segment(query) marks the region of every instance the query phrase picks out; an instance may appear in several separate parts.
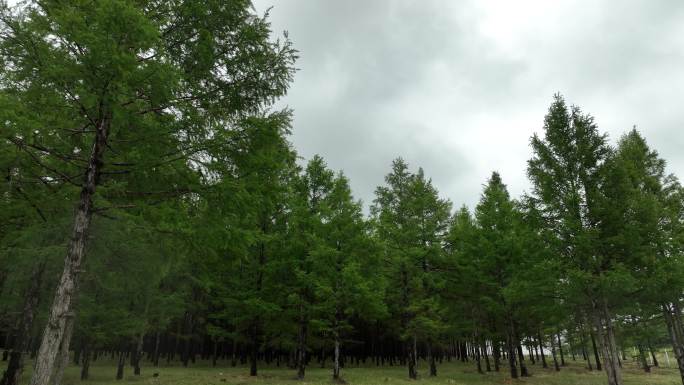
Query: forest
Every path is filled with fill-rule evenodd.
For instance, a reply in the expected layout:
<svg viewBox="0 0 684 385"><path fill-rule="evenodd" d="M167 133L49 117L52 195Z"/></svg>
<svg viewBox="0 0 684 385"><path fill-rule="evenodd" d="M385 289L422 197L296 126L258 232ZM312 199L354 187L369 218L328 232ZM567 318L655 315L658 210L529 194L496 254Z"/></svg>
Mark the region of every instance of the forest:
<svg viewBox="0 0 684 385"><path fill-rule="evenodd" d="M290 142L293 110L276 107L293 80L299 53L286 34L278 38L271 30L268 15L257 15L247 0L172 1L158 0L39 0L12 6L0 2L0 343L3 365L1 384L62 385L65 368L78 366L81 380L88 382L91 364L108 360L107 376L120 380L129 374L149 378L163 366L191 367L203 363L260 376L265 368L282 367L304 380L314 368L325 368L331 380L344 384L345 372L359 366L402 367L404 377L415 380L443 375L441 369L457 362L479 373L501 372L514 383L544 371L565 371L572 361L583 371L602 371L603 383L622 385L627 364L647 374L663 363L663 353L678 370L675 383L684 382L684 326L682 315L684 280L684 188L643 134L633 128L615 141L602 132L592 116L555 94L531 141L527 171L530 193L513 198L496 170L485 181L476 207L454 204L465 197L442 197L425 170L396 157L366 207L353 194L344 172L330 169L321 155L302 160Z"/></svg>

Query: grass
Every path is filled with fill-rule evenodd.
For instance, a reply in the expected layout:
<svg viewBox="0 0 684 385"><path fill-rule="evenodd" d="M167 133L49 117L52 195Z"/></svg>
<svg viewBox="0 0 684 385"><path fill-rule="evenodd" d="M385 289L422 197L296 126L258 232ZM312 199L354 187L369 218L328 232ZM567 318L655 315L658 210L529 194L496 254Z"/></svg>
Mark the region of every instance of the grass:
<svg viewBox="0 0 684 385"><path fill-rule="evenodd" d="M222 362L214 368L204 361L187 368L176 366L161 366L157 368L143 365L142 376L133 376L131 368L127 366L124 380L115 380L116 368L113 361L99 360L91 364L90 379L84 382L79 379L80 368L72 365L66 369L63 385L124 385L129 384L152 385L313 385L321 384L334 385L330 369L320 369L315 364L307 369L306 378L301 381L295 380L295 371L287 368L261 367L257 377L249 377L247 367L230 367ZM444 363L438 367L438 377L427 377L427 368L424 364L419 367L419 378L416 382L408 380L406 367L379 367L371 366L346 368L342 370L343 380L348 384L374 385L401 384L428 385L485 385L508 384L551 385L605 385L606 377L604 372L586 370L579 361L571 362L559 372L549 369L542 369L540 365L529 365L532 377L512 381L504 369L499 373L478 374L473 363ZM645 373L632 362L626 362L623 375L625 385L681 385L677 369L673 367L653 368L651 373ZM28 382L29 373L25 373L24 383ZM159 377L153 377L153 373L158 373Z"/></svg>

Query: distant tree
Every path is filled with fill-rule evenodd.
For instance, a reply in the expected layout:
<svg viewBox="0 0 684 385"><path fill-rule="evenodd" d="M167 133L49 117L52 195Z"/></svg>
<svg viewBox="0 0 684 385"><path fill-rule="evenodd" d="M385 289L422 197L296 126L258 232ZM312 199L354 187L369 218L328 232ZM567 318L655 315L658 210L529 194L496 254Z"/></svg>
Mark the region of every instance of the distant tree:
<svg viewBox="0 0 684 385"><path fill-rule="evenodd" d="M425 342L430 368L430 376L436 375L436 366L433 348L437 337L443 330L444 312L436 293L443 284L442 276L434 268L442 263L444 239L447 233L451 206L449 201L439 198L437 191L425 177L422 169L415 174L409 173L407 164L401 158L393 161L392 172L385 177L387 185L378 187L372 211L378 235L383 241L387 260L390 266L389 281L397 283L395 287L388 287L388 295L395 307L396 315L401 321L401 337L405 344L410 379L417 379L417 345L419 339Z"/></svg>

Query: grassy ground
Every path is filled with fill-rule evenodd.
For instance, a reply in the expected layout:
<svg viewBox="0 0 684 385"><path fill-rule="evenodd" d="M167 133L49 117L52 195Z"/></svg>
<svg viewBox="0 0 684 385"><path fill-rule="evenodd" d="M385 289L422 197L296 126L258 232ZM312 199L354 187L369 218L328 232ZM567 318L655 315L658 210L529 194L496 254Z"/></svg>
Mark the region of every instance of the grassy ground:
<svg viewBox="0 0 684 385"><path fill-rule="evenodd" d="M63 385L111 385L115 384L166 385L266 385L333 384L330 369L322 369L312 366L307 371L305 381L296 381L294 370L271 367L260 367L258 378L250 377L247 368L243 367L232 368L222 363L215 368L199 362L192 367L164 366L157 368L143 365L142 376L134 376L130 367L126 367L126 374L123 381L114 380L116 370L114 362L98 360L91 365L91 378L87 381L79 381L79 368L71 365L66 371ZM420 376L417 381L408 381L405 367L389 367L379 368L372 366L358 368L354 367L343 369L342 376L347 384L375 385L402 384L429 385L484 385L507 384L552 385L604 385L606 381L605 373L596 371L590 372L583 368L579 362L571 362L559 372L548 369L543 369L538 365L529 365L532 377L512 381L503 370L499 373L477 374L474 364L444 363L438 367L438 377L427 377L426 366L422 365L419 372ZM682 385L675 367L668 368L653 368L652 373L646 374L632 363L627 362L623 374L626 385ZM25 373L26 383L30 373ZM153 377L153 373L159 373L158 377Z"/></svg>

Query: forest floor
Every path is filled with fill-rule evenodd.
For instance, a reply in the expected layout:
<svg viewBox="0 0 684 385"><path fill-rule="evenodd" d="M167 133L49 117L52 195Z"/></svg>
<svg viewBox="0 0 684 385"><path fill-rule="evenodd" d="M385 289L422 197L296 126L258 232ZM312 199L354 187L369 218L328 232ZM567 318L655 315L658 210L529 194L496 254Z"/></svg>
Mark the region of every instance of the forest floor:
<svg viewBox="0 0 684 385"><path fill-rule="evenodd" d="M419 378L416 382L408 380L406 367L351 367L342 370L343 382L332 382L330 369L321 369L314 365L307 369L306 378L301 381L295 380L295 370L272 367L261 367L257 377L249 377L247 367L231 367L221 363L214 368L209 363L201 362L187 368L176 366L161 366L157 368L143 366L141 376L134 376L131 368L127 365L124 380L120 381L115 380L116 369L114 361L99 360L91 364L89 381L79 381L79 367L72 365L66 371L63 385L112 385L116 384L175 385L282 385L346 384L373 385L402 384L431 385L488 385L511 384L548 385L604 385L607 381L603 371L587 371L580 362L571 362L558 373L551 369L542 369L540 365L529 365L531 377L512 381L504 369L498 373L478 374L473 363L444 363L438 366L438 377L427 377L427 366L423 363L419 368ZM645 373L632 362L627 362L623 374L625 385L682 385L675 367L653 368L651 373ZM29 373L25 373L24 383L28 382ZM152 375L158 373L157 378Z"/></svg>

